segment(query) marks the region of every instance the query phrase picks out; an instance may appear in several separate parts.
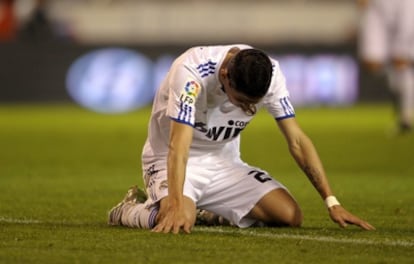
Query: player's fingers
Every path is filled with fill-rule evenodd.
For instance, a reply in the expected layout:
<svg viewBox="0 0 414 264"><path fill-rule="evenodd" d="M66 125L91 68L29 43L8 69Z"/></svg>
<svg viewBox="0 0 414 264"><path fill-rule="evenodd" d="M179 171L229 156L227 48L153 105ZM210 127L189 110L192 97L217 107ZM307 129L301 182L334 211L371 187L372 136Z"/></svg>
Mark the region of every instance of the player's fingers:
<svg viewBox="0 0 414 264"><path fill-rule="evenodd" d="M375 230L375 227L371 225L368 223L364 223L364 225L362 227L366 230Z"/></svg>
<svg viewBox="0 0 414 264"><path fill-rule="evenodd" d="M151 231L153 232L157 232L157 233L162 231L163 227L164 226L160 223L161 224L157 224Z"/></svg>
<svg viewBox="0 0 414 264"><path fill-rule="evenodd" d="M166 221L161 221L160 223L155 226L152 230L153 232L162 233L160 232L167 233L171 230L169 229L171 229Z"/></svg>
<svg viewBox="0 0 414 264"><path fill-rule="evenodd" d="M191 224L187 223L186 223L183 228L183 231L186 233L191 233Z"/></svg>
<svg viewBox="0 0 414 264"><path fill-rule="evenodd" d="M162 231L164 233L168 233L172 231L173 229L173 224L167 223L164 227Z"/></svg>
<svg viewBox="0 0 414 264"><path fill-rule="evenodd" d="M343 218L343 217L339 217L335 219L335 222L337 222L339 226L343 228L347 227L348 224L347 223L346 219Z"/></svg>
<svg viewBox="0 0 414 264"><path fill-rule="evenodd" d="M344 221L340 220L342 221L338 221L338 224L341 226L339 227L346 228L348 224Z"/></svg>
<svg viewBox="0 0 414 264"><path fill-rule="evenodd" d="M375 230L375 227L368 223L369 222L361 221L361 223L359 225L360 227L366 230Z"/></svg>
<svg viewBox="0 0 414 264"><path fill-rule="evenodd" d="M351 224L357 225L366 230L375 230L375 229L372 225L365 221L355 216L352 216L346 221Z"/></svg>
<svg viewBox="0 0 414 264"><path fill-rule="evenodd" d="M181 226L181 224L175 224L172 229L172 233L174 234L178 234L180 230Z"/></svg>

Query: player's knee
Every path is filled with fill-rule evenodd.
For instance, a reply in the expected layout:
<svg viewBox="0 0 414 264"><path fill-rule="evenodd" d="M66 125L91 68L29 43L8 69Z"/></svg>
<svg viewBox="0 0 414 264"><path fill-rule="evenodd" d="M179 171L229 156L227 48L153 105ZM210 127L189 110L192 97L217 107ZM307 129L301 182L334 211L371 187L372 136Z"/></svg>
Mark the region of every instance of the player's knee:
<svg viewBox="0 0 414 264"><path fill-rule="evenodd" d="M294 206L285 211L283 221L285 225L292 227L299 227L302 225L303 219L303 215L299 207L298 206Z"/></svg>
<svg viewBox="0 0 414 264"><path fill-rule="evenodd" d="M300 227L302 225L303 219L303 215L300 209L301 208L296 208L293 213L292 212L291 219L289 225L293 227Z"/></svg>
<svg viewBox="0 0 414 264"><path fill-rule="evenodd" d="M302 224L303 220L303 216L301 211L299 207L297 206L286 206L282 209L284 210L279 210L278 212L274 212L268 216L268 221L264 221L269 225L271 226L290 227L300 227Z"/></svg>
<svg viewBox="0 0 414 264"><path fill-rule="evenodd" d="M303 219L302 213L298 204L293 198L286 190L282 189L278 189L269 193L262 198L256 205L250 213L250 216L272 226L286 226L297 227L301 226Z"/></svg>

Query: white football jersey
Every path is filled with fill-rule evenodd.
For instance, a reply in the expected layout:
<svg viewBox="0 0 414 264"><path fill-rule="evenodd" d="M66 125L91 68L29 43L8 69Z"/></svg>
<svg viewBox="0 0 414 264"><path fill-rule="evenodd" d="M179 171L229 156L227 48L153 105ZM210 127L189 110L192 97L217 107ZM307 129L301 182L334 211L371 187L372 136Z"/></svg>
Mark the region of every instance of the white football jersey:
<svg viewBox="0 0 414 264"><path fill-rule="evenodd" d="M227 154L239 156L239 134L249 123L253 117L249 115L231 103L223 90L218 76L220 67L229 50L234 47L242 49L252 48L246 45L227 45L225 46L205 46L195 47L188 50L175 60L168 73L158 90L155 97L149 125L148 136L143 153L143 163L166 160L168 149L170 123L171 119L194 127L193 139L190 151L190 156L222 149L227 149ZM285 79L276 60L271 59L273 66L273 74L270 87L264 98L256 105L257 109L264 107L277 120L295 116L294 110L289 100L289 94L286 88Z"/></svg>

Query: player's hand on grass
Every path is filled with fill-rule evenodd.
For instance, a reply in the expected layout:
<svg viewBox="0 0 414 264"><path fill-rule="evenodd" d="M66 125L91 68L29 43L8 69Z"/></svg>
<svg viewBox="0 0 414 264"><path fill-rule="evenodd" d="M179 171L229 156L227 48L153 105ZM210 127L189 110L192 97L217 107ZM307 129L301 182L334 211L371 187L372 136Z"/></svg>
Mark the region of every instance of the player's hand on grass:
<svg viewBox="0 0 414 264"><path fill-rule="evenodd" d="M168 233L173 232L171 233L178 234L181 230L186 233L190 233L193 223L191 219L187 217L183 210L169 209L165 213L160 211L158 218L158 224L151 230L159 233Z"/></svg>
<svg viewBox="0 0 414 264"><path fill-rule="evenodd" d="M329 213L332 220L337 223L342 227L345 228L349 224L356 225L366 230L374 230L376 229L372 225L365 221L352 214L340 205L336 205L329 208Z"/></svg>

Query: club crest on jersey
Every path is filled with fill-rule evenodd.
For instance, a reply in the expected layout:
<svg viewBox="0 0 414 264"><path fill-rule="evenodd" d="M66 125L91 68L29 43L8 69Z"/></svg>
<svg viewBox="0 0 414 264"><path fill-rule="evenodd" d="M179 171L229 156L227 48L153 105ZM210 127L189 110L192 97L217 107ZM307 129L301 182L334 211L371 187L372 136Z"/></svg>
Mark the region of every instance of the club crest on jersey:
<svg viewBox="0 0 414 264"><path fill-rule="evenodd" d="M186 83L182 92L180 96L180 101L186 104L190 104L190 105L195 103L195 100L197 96L201 89L199 83L193 80L191 80Z"/></svg>

